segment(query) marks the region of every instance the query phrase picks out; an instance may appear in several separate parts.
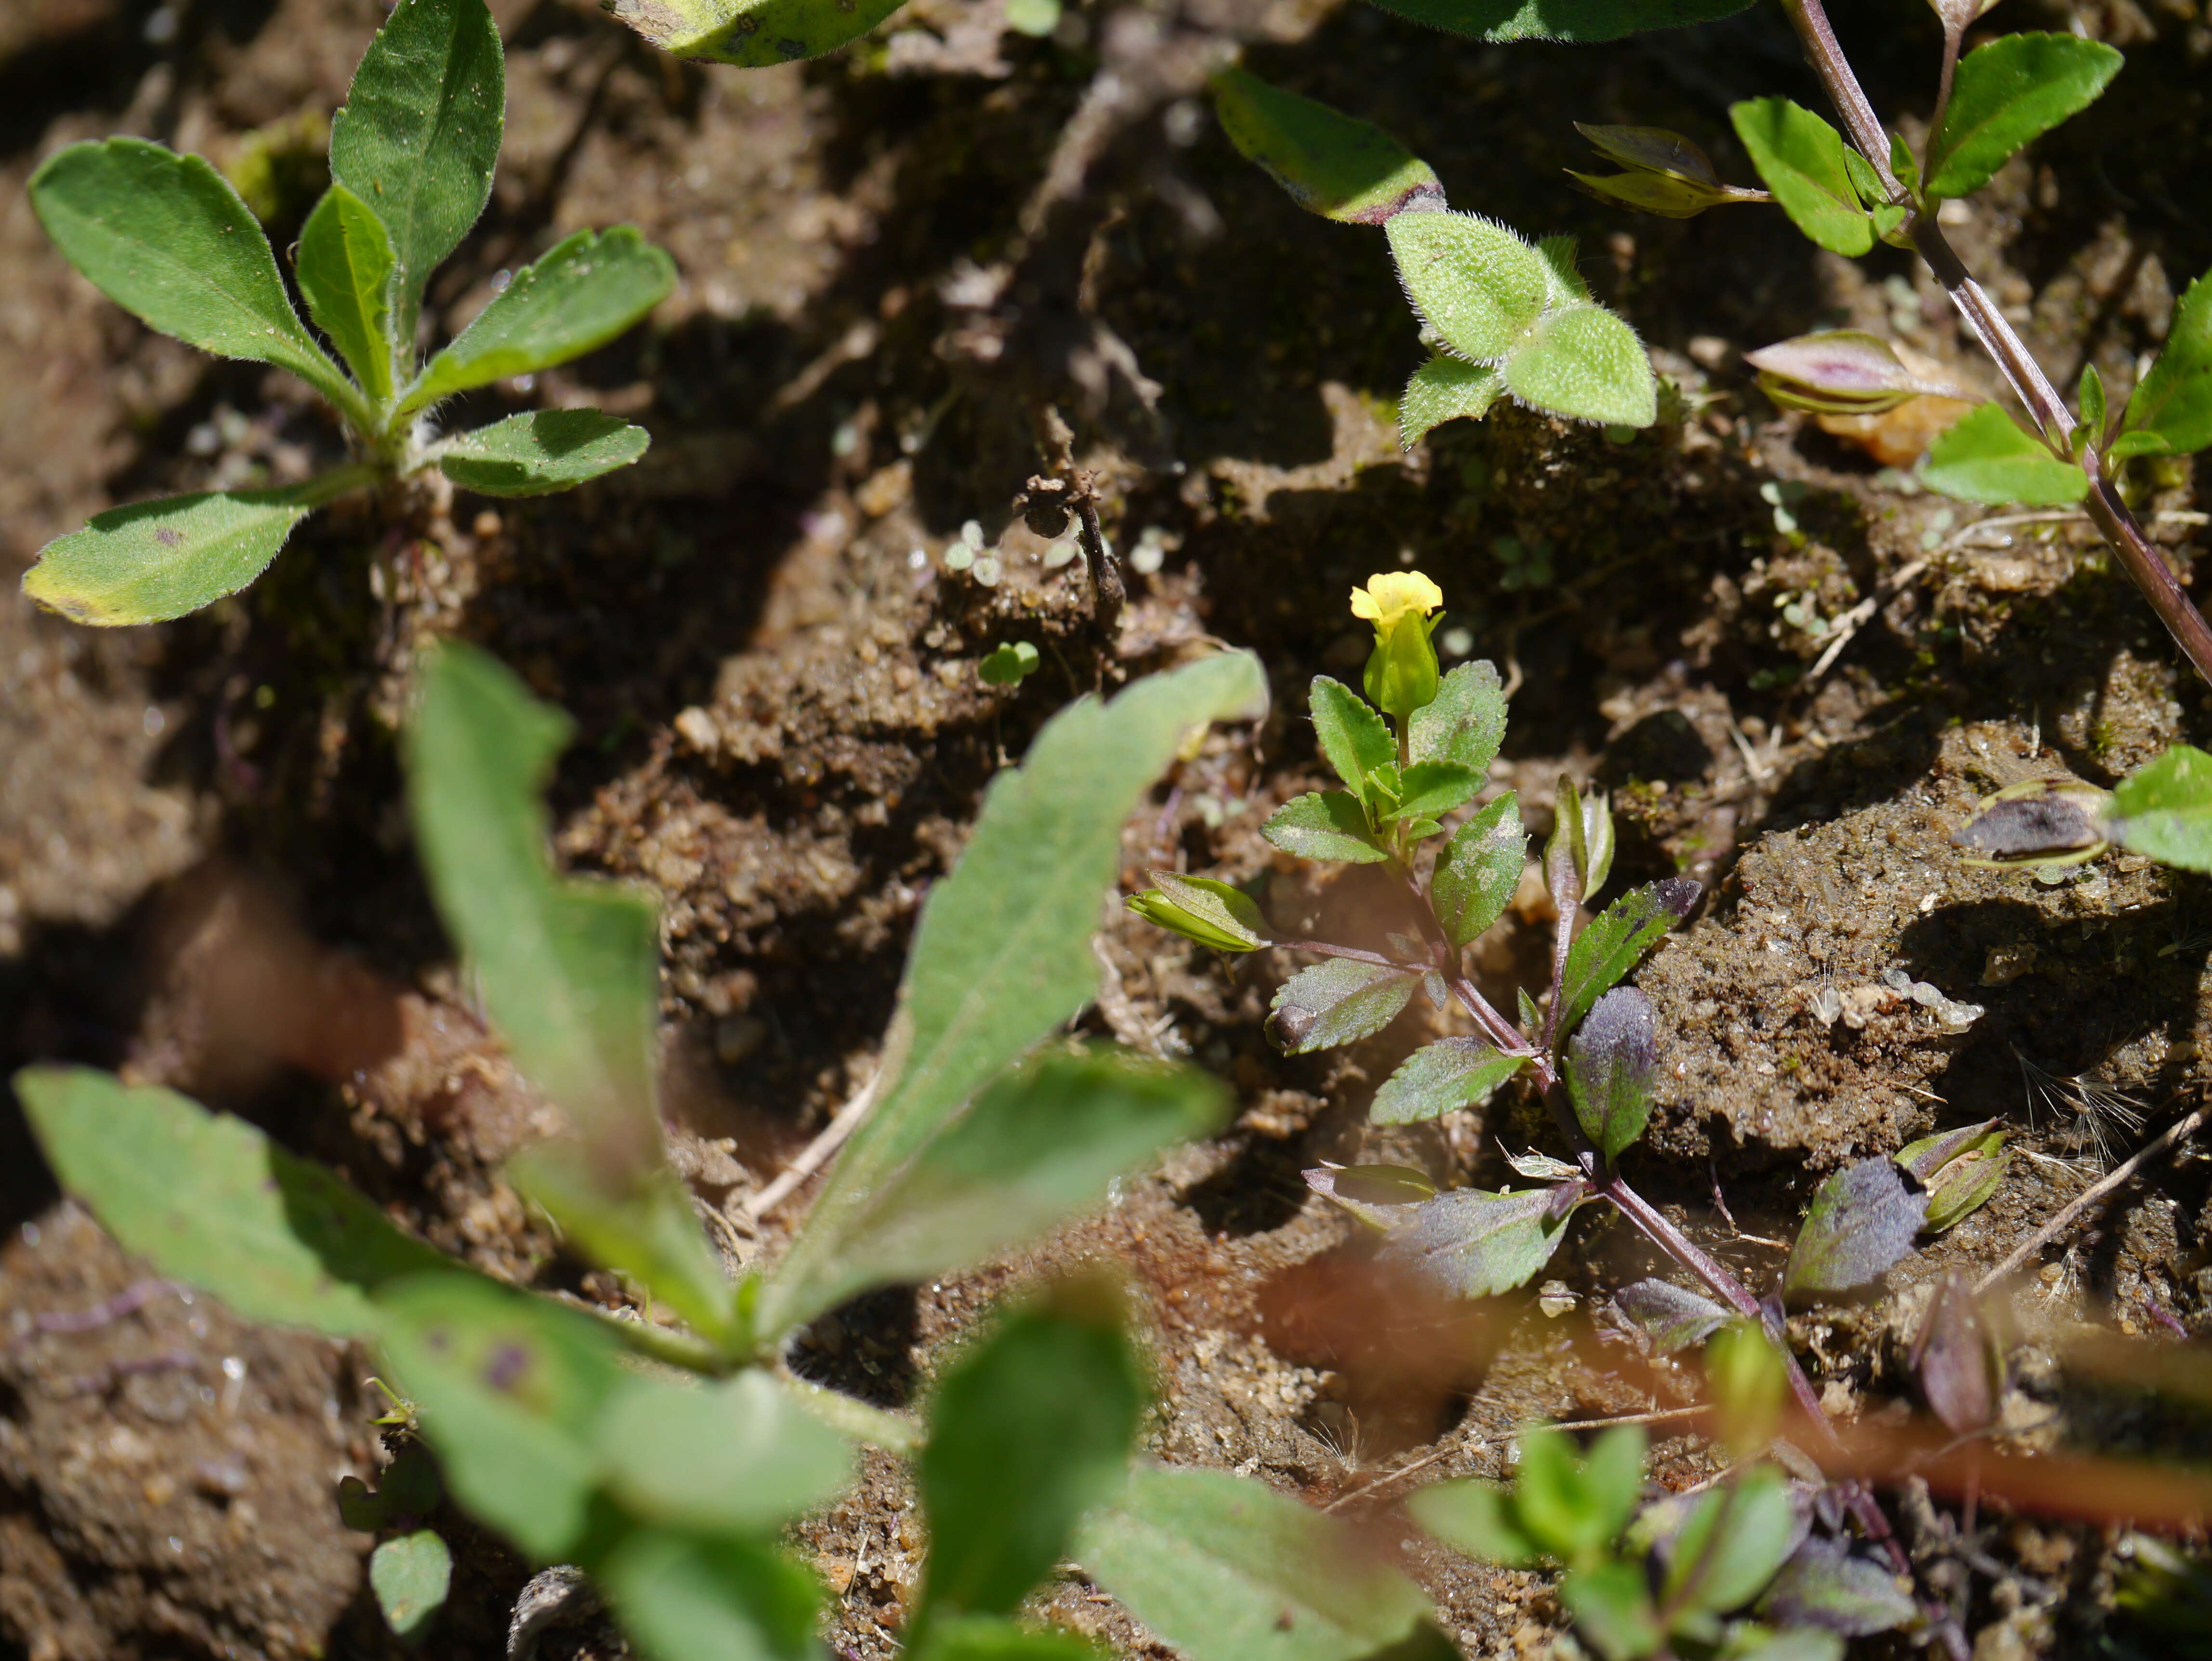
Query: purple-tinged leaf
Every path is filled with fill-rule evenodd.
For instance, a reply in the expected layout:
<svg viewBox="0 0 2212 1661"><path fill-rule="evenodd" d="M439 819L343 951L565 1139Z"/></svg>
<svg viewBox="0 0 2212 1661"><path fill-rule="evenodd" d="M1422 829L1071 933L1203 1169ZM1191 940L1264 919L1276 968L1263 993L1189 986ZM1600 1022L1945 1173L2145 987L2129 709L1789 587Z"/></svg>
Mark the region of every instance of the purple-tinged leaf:
<svg viewBox="0 0 2212 1661"><path fill-rule="evenodd" d="M1690 912L1702 889L1695 879L1677 878L1653 883L1621 895L1583 931L1571 946L1561 989L1560 1033L1571 1033L1597 999L1632 970L1646 951Z"/></svg>
<svg viewBox="0 0 2212 1661"><path fill-rule="evenodd" d="M1996 1128L2000 1122L1993 1119L1914 1141L1894 1155L1895 1162L1927 1188L1928 1209L1923 1228L1930 1233L1947 1231L1991 1198L2008 1171L2011 1155L2003 1147L2006 1133Z"/></svg>
<svg viewBox="0 0 2212 1661"><path fill-rule="evenodd" d="M1784 1298L1838 1293L1875 1281L1909 1252L1927 1214L1928 1195L1910 1188L1897 1165L1887 1158L1860 1161L1828 1178L1818 1190L1788 1260L1782 1283Z"/></svg>
<svg viewBox="0 0 2212 1661"><path fill-rule="evenodd" d="M1669 130L1647 126L1576 123L1575 127L1601 155L1623 166L1709 186L1719 186L1718 175L1706 153L1690 138Z"/></svg>
<svg viewBox="0 0 2212 1661"><path fill-rule="evenodd" d="M2091 860L2106 849L2112 835L2112 794L2069 776L2034 779L2008 788L1982 801L1953 836L1954 844L1967 851L1967 864L1991 867L2072 865Z"/></svg>
<svg viewBox="0 0 2212 1661"><path fill-rule="evenodd" d="M1524 1284L1545 1266L1564 1237L1566 1216L1551 1214L1556 1190L1540 1188L1516 1192L1492 1193L1474 1189L1458 1190L1401 1210L1381 1254L1383 1260L1407 1269L1437 1289L1455 1297L1473 1298L1501 1294Z"/></svg>
<svg viewBox="0 0 2212 1661"><path fill-rule="evenodd" d="M1577 1119L1583 1129L1610 1163L1640 1137L1650 1115L1652 1079L1656 1068L1656 1020L1648 998L1634 989L1617 988L1597 999L1570 1043L1565 1068Z"/></svg>
<svg viewBox="0 0 2212 1661"><path fill-rule="evenodd" d="M1776 1574L1758 1607L1761 1616L1787 1628L1818 1627L1850 1637L1863 1637L1906 1626L1919 1618L1913 1598L1890 1571L1871 1560L1853 1555L1843 1541L1809 1536Z"/></svg>
<svg viewBox="0 0 2212 1661"><path fill-rule="evenodd" d="M1874 415L1886 412L1918 396L1935 396L1964 399L1970 396L1957 386L1919 375L1900 361L1890 342L1869 332L1835 329L1795 338L1745 354L1745 361L1759 371L1759 385L1778 405L1835 415Z"/></svg>
<svg viewBox="0 0 2212 1661"><path fill-rule="evenodd" d="M1273 1001L1269 1028L1286 1054L1303 1054L1349 1043L1382 1029L1406 1007L1419 977L1391 966L1346 958L1331 958L1296 973L1279 989Z"/></svg>
<svg viewBox="0 0 2212 1661"><path fill-rule="evenodd" d="M1444 207L1445 194L1433 171L1377 127L1316 101L1275 88L1233 65L1218 72L1212 81L1217 114L1236 149L1273 176L1302 208L1341 222L1377 223L1407 209Z"/></svg>
<svg viewBox="0 0 2212 1661"><path fill-rule="evenodd" d="M1658 1279L1648 1279L1626 1287L1614 1296L1621 1313L1649 1337L1661 1354L1669 1354L1702 1342L1735 1317L1733 1311L1699 1294Z"/></svg>
<svg viewBox="0 0 2212 1661"><path fill-rule="evenodd" d="M1938 1284L1914 1346L1912 1365L1930 1410L1954 1433L1963 1435L1987 1429L1996 1420L2002 1385L2002 1360L1992 1335L1984 1307L1966 1278L1953 1273Z"/></svg>
<svg viewBox="0 0 2212 1661"><path fill-rule="evenodd" d="M1378 1091L1369 1110L1371 1122L1379 1124L1407 1123L1434 1119L1449 1111L1480 1104L1526 1063L1527 1056L1507 1055L1476 1037L1449 1037L1413 1052Z"/></svg>

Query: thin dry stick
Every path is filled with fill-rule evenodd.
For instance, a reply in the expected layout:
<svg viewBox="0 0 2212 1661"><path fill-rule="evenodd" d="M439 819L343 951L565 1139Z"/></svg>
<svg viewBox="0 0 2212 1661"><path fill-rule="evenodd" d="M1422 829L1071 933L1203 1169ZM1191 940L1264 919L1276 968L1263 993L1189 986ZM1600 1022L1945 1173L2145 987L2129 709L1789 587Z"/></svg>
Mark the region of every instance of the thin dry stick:
<svg viewBox="0 0 2212 1661"><path fill-rule="evenodd" d="M2203 1123L2206 1113L2201 1109L2191 1112L2066 1206L2039 1230L1980 1280L1976 1287L1977 1293L1986 1293L2014 1272L2059 1234L2088 1207L2126 1182L2144 1166L2158 1159Z"/></svg>
<svg viewBox="0 0 2212 1661"><path fill-rule="evenodd" d="M757 1223L786 1200L839 1149L872 1106L881 1070L839 1110L830 1123L769 1185L745 1201L741 1209L748 1221Z"/></svg>

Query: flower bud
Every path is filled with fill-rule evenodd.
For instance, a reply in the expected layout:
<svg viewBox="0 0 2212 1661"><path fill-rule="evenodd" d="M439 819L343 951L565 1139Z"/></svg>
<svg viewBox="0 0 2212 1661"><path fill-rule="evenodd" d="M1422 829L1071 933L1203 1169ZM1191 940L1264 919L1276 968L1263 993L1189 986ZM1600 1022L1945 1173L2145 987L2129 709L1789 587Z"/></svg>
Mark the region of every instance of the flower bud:
<svg viewBox="0 0 2212 1661"><path fill-rule="evenodd" d="M1436 698L1441 675L1431 635L1437 620L1430 618L1443 604L1442 591L1419 571L1374 574L1366 588L1352 590L1352 606L1354 616L1374 624L1376 642L1364 670L1364 689L1370 702L1401 722Z"/></svg>
<svg viewBox="0 0 2212 1661"><path fill-rule="evenodd" d="M2110 841L2111 794L2072 777L2051 777L2030 781L2000 792L1981 803L1952 837L1954 844L1967 851L1969 865L2001 867L2071 865L2084 862L2103 852Z"/></svg>
<svg viewBox="0 0 2212 1661"><path fill-rule="evenodd" d="M1257 905L1243 891L1225 883L1154 870L1151 874L1157 886L1126 898L1126 908L1157 925L1215 950L1231 952L1249 952L1268 944L1268 931Z"/></svg>

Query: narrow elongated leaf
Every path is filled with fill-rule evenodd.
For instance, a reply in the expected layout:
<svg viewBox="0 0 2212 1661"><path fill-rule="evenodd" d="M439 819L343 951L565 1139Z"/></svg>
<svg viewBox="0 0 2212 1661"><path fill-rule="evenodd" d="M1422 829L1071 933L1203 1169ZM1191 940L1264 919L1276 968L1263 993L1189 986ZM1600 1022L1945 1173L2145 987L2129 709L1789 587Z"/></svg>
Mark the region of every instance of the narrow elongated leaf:
<svg viewBox="0 0 2212 1661"><path fill-rule="evenodd" d="M1505 730L1507 707L1500 680L1493 663L1483 659L1459 665L1443 677L1435 699L1413 713L1409 721L1408 748L1412 761L1445 761L1458 764L1478 776L1486 773L1497 755Z"/></svg>
<svg viewBox="0 0 2212 1661"><path fill-rule="evenodd" d="M2114 837L2126 846L2172 865L2195 870L2212 870L2212 755L2189 745L2175 745L2124 782L2113 792L2111 809Z"/></svg>
<svg viewBox="0 0 2212 1661"><path fill-rule="evenodd" d="M1381 1555L1365 1549L1350 1526L1245 1479L1218 1472L1139 1467L1119 1500L1087 1518L1075 1548L1076 1559L1155 1635L1194 1661L1358 1661L1411 1636L1425 1619L1428 1600Z"/></svg>
<svg viewBox="0 0 2212 1661"><path fill-rule="evenodd" d="M787 1390L761 1369L748 1369L730 1380L690 1385L629 1374L617 1385L601 1410L593 1439L608 1475L610 1494L630 1513L650 1521L712 1532L768 1533L829 1500L853 1479L854 1451L848 1441L802 1408Z"/></svg>
<svg viewBox="0 0 2212 1661"><path fill-rule="evenodd" d="M1431 1484L1407 1497L1407 1511L1425 1531L1466 1555L1507 1567L1525 1567L1543 1555L1543 1549L1522 1525L1512 1493L1495 1484L1473 1478Z"/></svg>
<svg viewBox="0 0 2212 1661"><path fill-rule="evenodd" d="M1358 800L1346 792L1331 791L1302 794L1282 806L1262 826L1262 836L1273 845L1299 856L1318 861L1364 863L1379 862L1389 857L1376 839Z"/></svg>
<svg viewBox="0 0 2212 1661"><path fill-rule="evenodd" d="M1611 1162L1641 1136L1650 1115L1652 1083L1656 1065L1656 1022L1649 1000L1633 988L1616 988L1597 999L1569 1044L1564 1067L1580 1128Z"/></svg>
<svg viewBox="0 0 2212 1661"><path fill-rule="evenodd" d="M1527 335L1542 312L1547 289L1546 268L1537 252L1508 228L1477 216L1445 211L1401 214L1389 219L1385 228L1407 296L1420 317L1454 354L1474 363L1492 362L1504 358Z"/></svg>
<svg viewBox="0 0 2212 1661"><path fill-rule="evenodd" d="M476 222L489 196L504 124L504 69L499 33L482 0L399 0L356 68L345 105L332 115L330 160L331 178L368 206L386 226L394 261L391 301L392 336L404 349L411 349L421 299L428 277Z"/></svg>
<svg viewBox="0 0 2212 1661"><path fill-rule="evenodd" d="M1639 32L1695 24L1731 15L1746 9L1753 0L1390 0L1382 9L1431 27L1495 43L1535 39L1587 42L1608 40Z"/></svg>
<svg viewBox="0 0 2212 1661"><path fill-rule="evenodd" d="M1397 751L1395 739L1381 715L1355 693L1328 677L1316 677L1310 684L1310 707L1317 739L1325 757L1354 796L1370 803L1374 799L1372 782L1378 771L1395 769Z"/></svg>
<svg viewBox="0 0 2212 1661"><path fill-rule="evenodd" d="M1884 1158L1859 1161L1827 1178L1817 1191L1785 1266L1782 1284L1785 1296L1838 1293L1874 1281L1909 1252L1927 1214L1927 1196L1908 1188L1896 1164Z"/></svg>
<svg viewBox="0 0 2212 1661"><path fill-rule="evenodd" d="M609 0L606 9L654 45L677 57L749 67L763 67L821 56L858 40L896 11L904 0Z"/></svg>
<svg viewBox="0 0 2212 1661"><path fill-rule="evenodd" d="M1929 1408L1954 1435L1965 1436L1985 1431L1996 1421L2002 1406L2007 1367L2003 1352L1996 1341L1982 1300L1968 1277L1955 1272L1946 1275L1937 1285L1913 1348L1911 1362Z"/></svg>
<svg viewBox="0 0 2212 1661"><path fill-rule="evenodd" d="M1543 1268L1563 1239L1572 1205L1559 1208L1558 1189L1540 1188L1516 1192L1494 1193L1469 1189L1440 1195L1436 1199L1403 1208L1382 1250L1382 1258L1407 1268L1448 1295L1468 1299L1501 1294L1523 1285Z"/></svg>
<svg viewBox="0 0 2212 1661"><path fill-rule="evenodd" d="M451 1583L452 1555L444 1540L434 1531L424 1528L381 1542L371 1555L368 1574L372 1591L392 1634L405 1642L423 1629L444 1603Z"/></svg>
<svg viewBox="0 0 2212 1661"><path fill-rule="evenodd" d="M878 1191L938 1136L986 1082L1076 1013L1097 988L1098 968L1089 943L1097 924L1099 897L1117 875L1121 825L1192 731L1212 721L1249 719L1266 709L1266 678L1249 653L1226 653L1136 682L1108 704L1083 699L1059 713L1036 737L1024 764L994 780L961 861L932 891L915 934L879 1077L878 1104L848 1143L799 1238L762 1291L762 1337L769 1340L828 1307L845 1288L906 1271L849 1261L851 1232L882 1213ZM1210 1116L1185 1085L1175 1086L1180 1114ZM1121 1123L1161 1124L1148 1107L1115 1108ZM1127 1101L1120 1086L1102 1077L1107 1103ZM1136 1092L1152 1098L1159 1087L1139 1081Z"/></svg>
<svg viewBox="0 0 2212 1661"><path fill-rule="evenodd" d="M44 228L69 260L110 298L155 329L210 353L270 363L293 371L345 408L344 380L314 343L290 304L266 237L237 192L206 161L134 137L73 144L49 159L31 179L30 200Z"/></svg>
<svg viewBox="0 0 2212 1661"><path fill-rule="evenodd" d="M1920 478L1929 487L1959 499L1997 504L2063 505L2078 501L2087 492L2087 478L2077 464L2054 457L2040 441L2022 430L2002 406L1991 401L1977 407L1934 441L1920 469Z"/></svg>
<svg viewBox="0 0 2212 1661"><path fill-rule="evenodd" d="M617 338L651 311L672 289L677 272L670 257L630 227L577 232L515 276L461 333L428 363L400 404L403 414L464 390L564 363Z"/></svg>
<svg viewBox="0 0 2212 1661"><path fill-rule="evenodd" d="M1443 207L1445 193L1432 170L1380 129L1317 101L1276 88L1240 67L1231 66L1216 73L1212 82L1218 119L1237 150L1267 172L1304 209L1342 222L1379 223L1411 206Z"/></svg>
<svg viewBox="0 0 2212 1661"><path fill-rule="evenodd" d="M343 185L332 185L308 217L299 240L295 273L312 319L334 343L363 389L380 409L392 399L395 383L395 351L391 330L390 298L395 260L386 230L373 211Z"/></svg>
<svg viewBox="0 0 2212 1661"><path fill-rule="evenodd" d="M1927 190L1932 197L1961 197L1980 187L2014 152L2094 101L2125 61L2117 48L2069 34L2030 32L2003 35L1967 53L1959 62L1944 121L1930 143Z"/></svg>
<svg viewBox="0 0 2212 1661"><path fill-rule="evenodd" d="M1549 413L1589 423L1637 428L1650 427L1657 417L1657 381L1639 338L1626 322L1601 307L1583 304L1547 316L1504 361L1503 374L1506 388L1521 401Z"/></svg>
<svg viewBox="0 0 2212 1661"><path fill-rule="evenodd" d="M1785 98L1771 97L1736 103L1730 109L1731 122L1768 189L1799 229L1822 248L1849 257L1869 252L1875 234L1851 181L1844 140L1828 122Z"/></svg>
<svg viewBox="0 0 2212 1661"><path fill-rule="evenodd" d="M2139 443L2154 439L2173 453L2185 453L2212 447L2212 273L2194 280L2176 306L2163 350L2127 402L2123 437L2140 435Z"/></svg>
<svg viewBox="0 0 2212 1661"><path fill-rule="evenodd" d="M1407 1123L1433 1119L1448 1111L1480 1104L1525 1064L1527 1057L1507 1055L1480 1039L1452 1037L1428 1045L1411 1054L1377 1092L1370 1110L1370 1122L1380 1124Z"/></svg>
<svg viewBox="0 0 2212 1661"><path fill-rule="evenodd" d="M35 1067L17 1073L14 1084L42 1150L64 1189L87 1204L125 1250L147 1260L160 1275L202 1287L251 1320L304 1327L343 1338L373 1334L380 1323L373 1299L391 1282L445 1266L442 1254L398 1230L371 1202L323 1167L293 1158L240 1119L212 1114L185 1098L155 1086L127 1086L110 1074L83 1068Z"/></svg>
<svg viewBox="0 0 2212 1661"><path fill-rule="evenodd" d="M1452 357L1437 356L1417 369L1407 383L1399 404L1401 447L1408 450L1437 425L1455 418L1480 419L1504 391L1502 373L1494 366L1474 365Z"/></svg>
<svg viewBox="0 0 2212 1661"><path fill-rule="evenodd" d="M638 460L651 441L645 429L592 410L546 410L518 415L443 441L435 452L440 470L460 487L495 496L525 496L563 490Z"/></svg>
<svg viewBox="0 0 2212 1661"><path fill-rule="evenodd" d="M653 1661L817 1661L823 1651L815 1634L828 1597L814 1573L764 1540L740 1536L702 1536L654 1528L630 1533L595 1567L594 1576L620 1618L623 1630Z"/></svg>
<svg viewBox="0 0 2212 1661"><path fill-rule="evenodd" d="M1659 1279L1649 1279L1630 1285L1614 1296L1621 1312L1649 1336L1661 1354L1669 1354L1702 1342L1736 1317L1734 1312L1709 1299Z"/></svg>
<svg viewBox="0 0 2212 1661"><path fill-rule="evenodd" d="M1455 946L1468 946L1495 923L1516 894L1527 861L1527 838L1518 814L1516 795L1510 791L1487 805L1461 826L1439 853L1431 879L1431 897L1441 924Z"/></svg>
<svg viewBox="0 0 2212 1661"><path fill-rule="evenodd" d="M1150 873L1155 886L1123 902L1127 908L1158 925L1218 950L1237 952L1256 950L1268 942L1271 934L1256 904L1243 891L1229 884L1209 879L1186 877L1163 870Z"/></svg>
<svg viewBox="0 0 2212 1661"><path fill-rule="evenodd" d="M1917 1178L1927 1189L1928 1208L1923 1227L1930 1233L1948 1231L1992 1197L2009 1167L2011 1154L2003 1146L2007 1135L1994 1120L1912 1142L1893 1156L1899 1165Z"/></svg>
<svg viewBox="0 0 2212 1661"><path fill-rule="evenodd" d="M1149 1390L1141 1365L1126 1337L1119 1300L1104 1283L1066 1284L1043 1301L1008 1316L947 1372L933 1405L928 1440L916 1464L916 1481L932 1543L922 1595L924 1627L939 1614L1009 1615L1063 1556L1083 1513L1112 1499L1121 1485Z"/></svg>
<svg viewBox="0 0 2212 1661"><path fill-rule="evenodd" d="M1820 1627L1849 1637L1864 1637L1899 1628L1915 1621L1919 1613L1912 1597L1889 1569L1870 1559L1853 1554L1843 1541L1818 1537L1808 1539L1775 1575L1758 1606L1761 1615L1788 1627Z"/></svg>
<svg viewBox="0 0 2212 1661"><path fill-rule="evenodd" d="M1270 1031L1288 1055L1304 1054L1350 1043L1382 1029L1406 1007L1419 977L1390 966L1345 958L1331 958L1298 971L1278 989L1271 1005Z"/></svg>
<svg viewBox="0 0 2212 1661"><path fill-rule="evenodd" d="M1806 1525L1796 1514L1780 1471L1764 1464L1738 1477L1733 1495L1725 1489L1709 1490L1699 1497L1672 1544L1662 1596L1671 1606L1718 1615L1739 1608L1758 1594L1806 1536Z"/></svg>
<svg viewBox="0 0 2212 1661"><path fill-rule="evenodd" d="M1571 949L1562 986L1559 1031L1571 1034L1599 996L1630 972L1648 950L1690 911L1701 891L1695 879L1668 879L1625 893L1579 934Z"/></svg>
<svg viewBox="0 0 2212 1661"><path fill-rule="evenodd" d="M84 528L47 543L22 581L27 596L80 624L98 626L132 625L183 617L248 585L274 561L294 528L317 504L315 492L297 489L267 492L222 492L163 498L118 508L94 515Z"/></svg>

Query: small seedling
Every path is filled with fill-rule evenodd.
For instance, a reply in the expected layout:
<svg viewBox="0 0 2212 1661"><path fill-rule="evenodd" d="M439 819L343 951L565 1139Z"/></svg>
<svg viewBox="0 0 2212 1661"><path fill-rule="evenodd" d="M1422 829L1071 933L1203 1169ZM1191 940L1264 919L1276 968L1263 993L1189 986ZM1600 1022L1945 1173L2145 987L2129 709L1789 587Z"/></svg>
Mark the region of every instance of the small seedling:
<svg viewBox="0 0 2212 1661"><path fill-rule="evenodd" d="M1041 657L1036 646L1026 642L1003 642L981 660L976 666L979 678L988 685L1006 687L1017 686L1039 666Z"/></svg>
<svg viewBox="0 0 2212 1661"><path fill-rule="evenodd" d="M504 77L501 39L483 0L401 0L368 49L330 133L331 187L305 222L293 271L317 338L295 309L267 238L240 194L205 161L132 137L73 144L48 160L30 183L32 206L63 254L110 298L155 329L213 354L270 364L298 375L339 414L356 459L301 484L276 490L212 491L118 507L47 545L23 581L29 596L80 623L115 626L180 618L254 581L309 512L342 496L436 468L461 488L502 497L561 491L638 459L649 442L645 430L592 410L538 410L471 430L440 435L431 417L454 394L563 363L611 341L649 313L673 287L673 262L631 228L577 232L515 275L454 340L422 363L416 345L425 284L478 217L489 197L503 124Z"/></svg>

